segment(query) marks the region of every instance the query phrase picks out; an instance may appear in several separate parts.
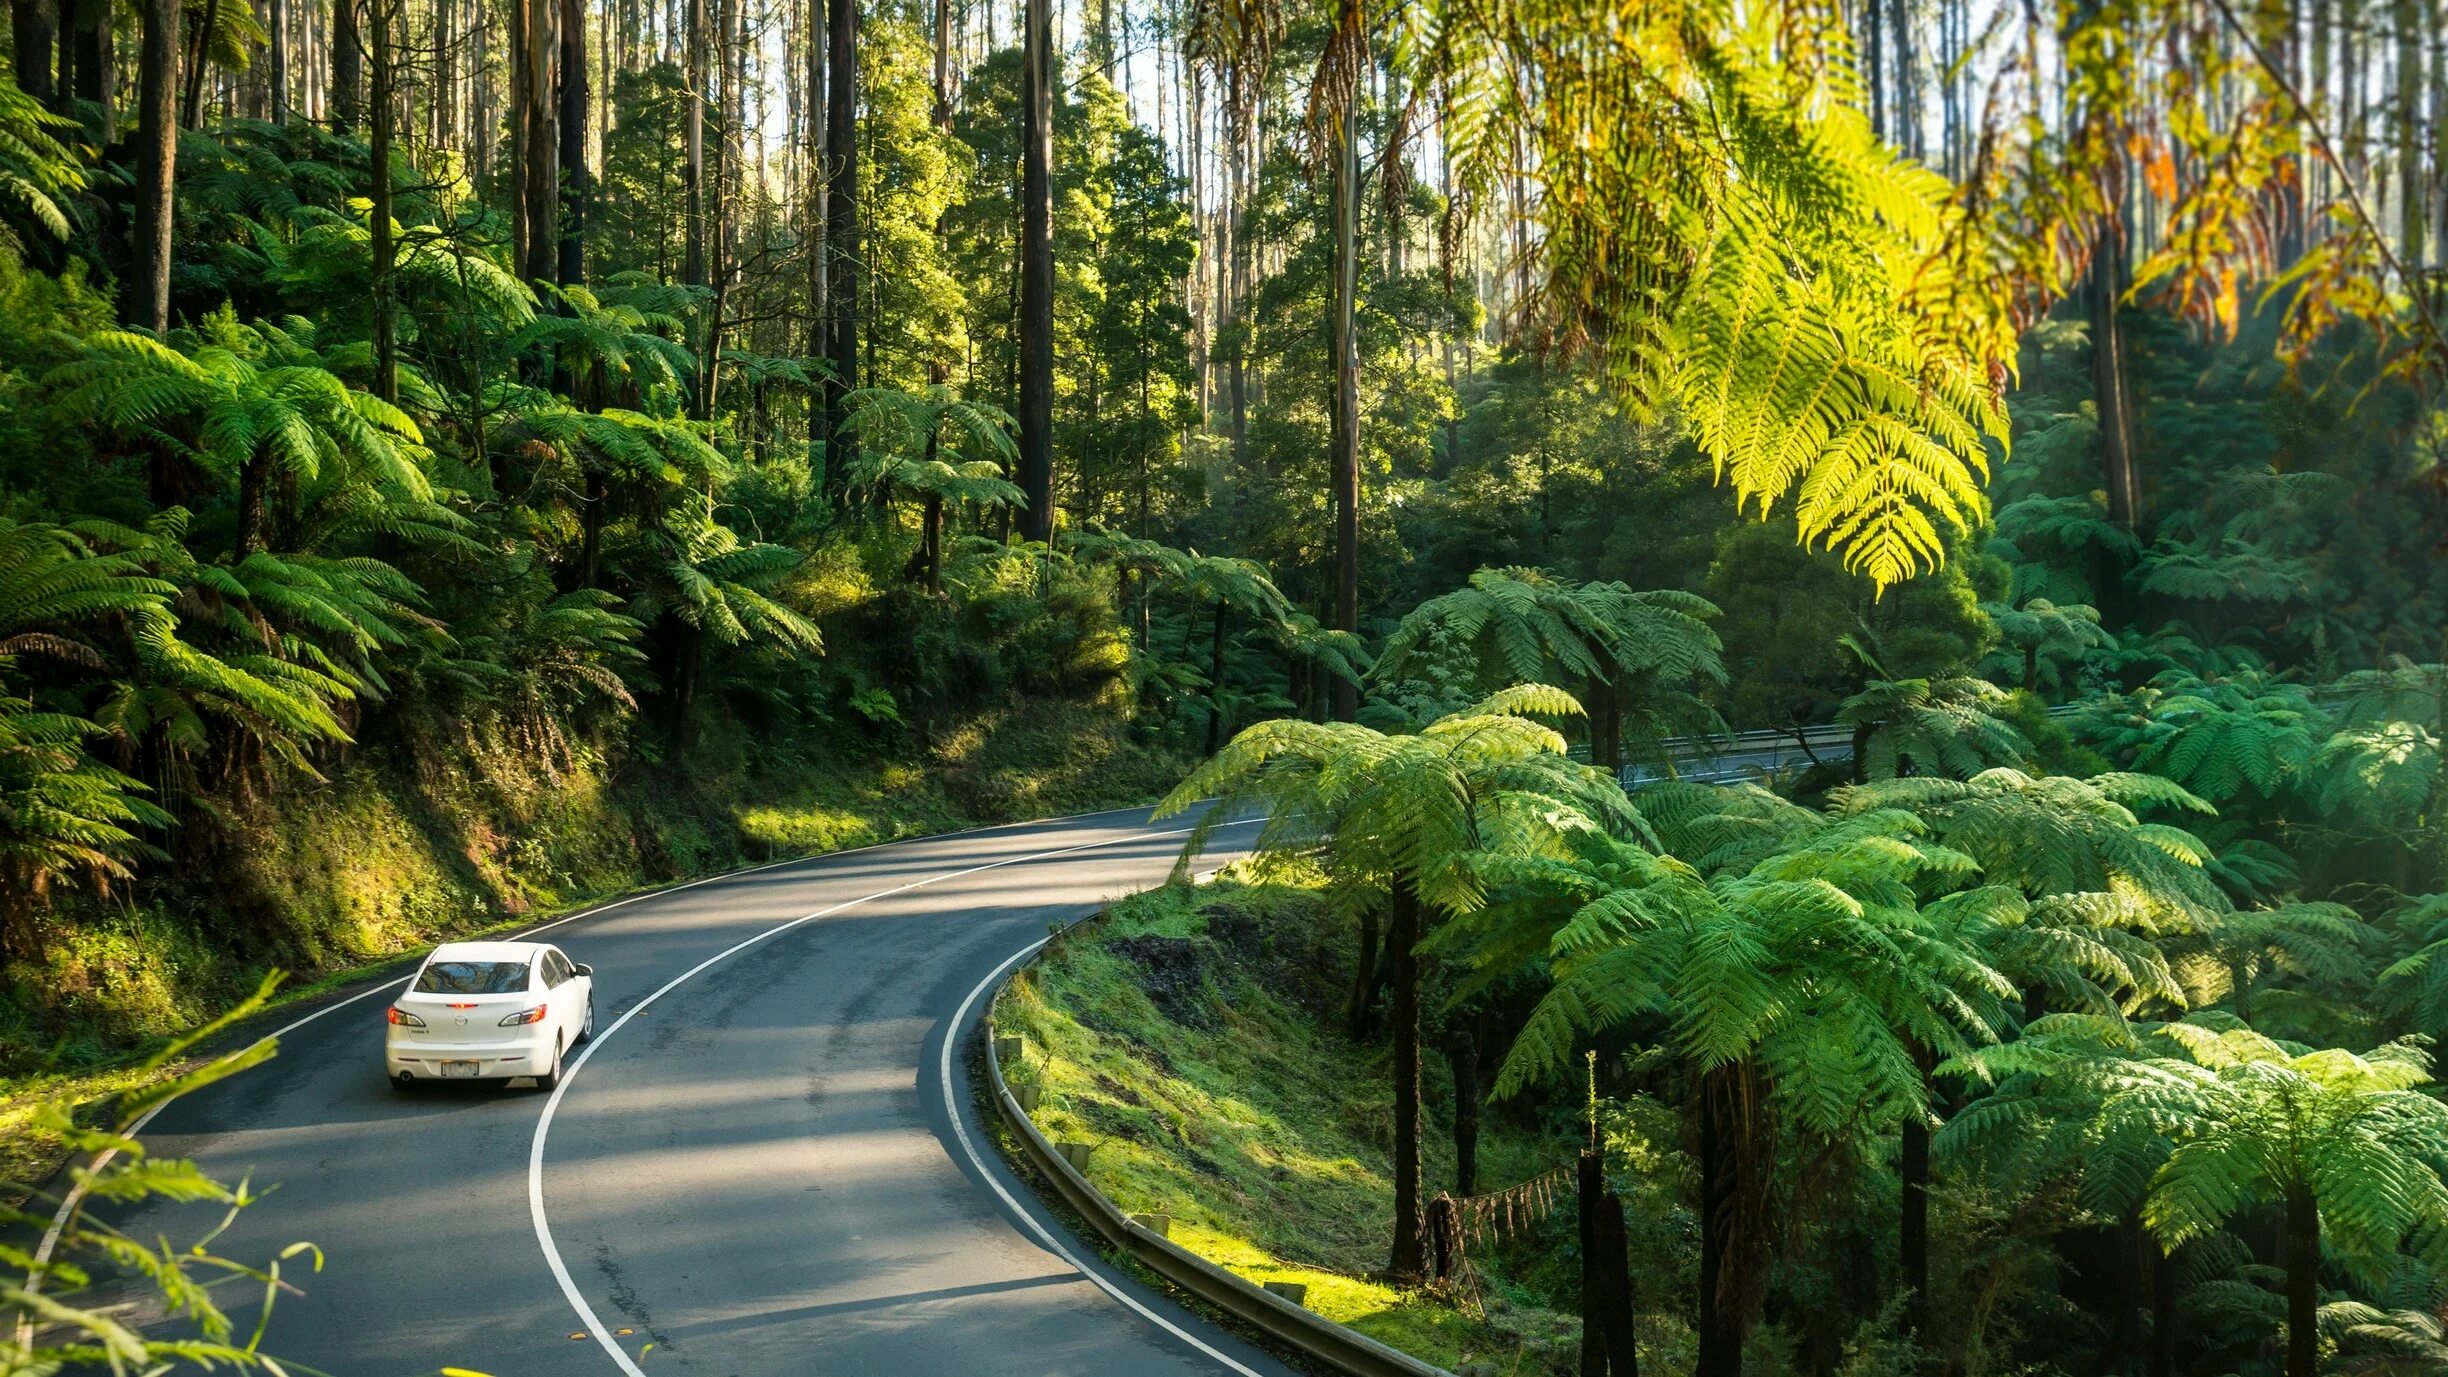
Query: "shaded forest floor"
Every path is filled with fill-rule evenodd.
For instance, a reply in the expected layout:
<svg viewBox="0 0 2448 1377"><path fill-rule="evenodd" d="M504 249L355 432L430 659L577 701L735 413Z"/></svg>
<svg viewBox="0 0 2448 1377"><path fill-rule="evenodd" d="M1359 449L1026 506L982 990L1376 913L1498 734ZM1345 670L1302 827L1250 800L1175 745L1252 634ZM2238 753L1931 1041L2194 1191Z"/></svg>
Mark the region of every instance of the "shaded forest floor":
<svg viewBox="0 0 2448 1377"><path fill-rule="evenodd" d="M1579 1321L1548 1270L1534 1266L1573 1247L1570 1210L1560 1211L1518 1243L1478 1253L1479 1294L1462 1298L1382 1283L1391 1213L1391 1090L1383 1045L1355 1045L1338 1024L1350 963L1347 929L1310 889L1224 880L1195 889L1175 887L1129 898L1060 941L1007 988L996 1009L998 1032L1024 1037L1023 1059L1005 1070L1015 1082L1046 1087L1035 1118L1052 1139L1092 1142L1087 1176L1125 1211L1170 1214L1174 1241L1250 1280L1306 1283L1309 1308L1448 1370L1470 1361L1507 1373L1569 1372L1577 1364ZM1492 1121L1479 1138L1481 1181L1499 1187L1544 1171L1557 1149L1536 1134ZM1447 1127L1435 1111L1450 1102L1431 1058L1425 1176L1431 1193L1452 1183L1453 1160Z"/></svg>

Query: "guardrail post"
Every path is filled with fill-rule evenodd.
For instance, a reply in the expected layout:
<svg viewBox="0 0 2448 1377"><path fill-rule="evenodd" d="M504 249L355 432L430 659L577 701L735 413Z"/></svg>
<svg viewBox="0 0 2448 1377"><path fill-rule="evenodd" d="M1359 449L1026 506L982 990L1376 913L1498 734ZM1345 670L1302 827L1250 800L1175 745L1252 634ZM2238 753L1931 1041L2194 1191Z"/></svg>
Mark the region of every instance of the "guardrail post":
<svg viewBox="0 0 2448 1377"><path fill-rule="evenodd" d="M1088 1167L1093 1144L1083 1141L1066 1141L1055 1143L1056 1151L1075 1169L1084 1174Z"/></svg>
<svg viewBox="0 0 2448 1377"><path fill-rule="evenodd" d="M1264 1290L1280 1297L1294 1304L1305 1308L1306 1284L1302 1283L1282 1281L1267 1281L1262 1284Z"/></svg>
<svg viewBox="0 0 2448 1377"><path fill-rule="evenodd" d="M1165 1213L1143 1213L1130 1216L1133 1222L1159 1236L1169 1238L1172 1217Z"/></svg>
<svg viewBox="0 0 2448 1377"><path fill-rule="evenodd" d="M1023 1059L1024 1049L1023 1039L1017 1036L997 1035L993 1041L995 1055L999 1063L1015 1063Z"/></svg>
<svg viewBox="0 0 2448 1377"><path fill-rule="evenodd" d="M1015 1102L1023 1112L1033 1114L1042 1101L1043 1089L1042 1085L1026 1085L1012 1086L1011 1092Z"/></svg>

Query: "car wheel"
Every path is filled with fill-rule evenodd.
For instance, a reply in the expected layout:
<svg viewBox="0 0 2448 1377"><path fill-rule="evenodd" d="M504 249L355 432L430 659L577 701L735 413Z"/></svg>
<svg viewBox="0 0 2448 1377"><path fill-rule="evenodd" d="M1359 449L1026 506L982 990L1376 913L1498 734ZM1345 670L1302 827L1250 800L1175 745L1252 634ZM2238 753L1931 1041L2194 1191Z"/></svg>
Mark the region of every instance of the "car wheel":
<svg viewBox="0 0 2448 1377"><path fill-rule="evenodd" d="M595 1013L590 991L584 1007L582 1026L577 1041L577 1045L584 1045L591 1042L595 1029Z"/></svg>
<svg viewBox="0 0 2448 1377"><path fill-rule="evenodd" d="M563 1072L561 1042L556 1038L556 1045L549 1071L534 1078L537 1089L544 1092L551 1092L559 1086Z"/></svg>

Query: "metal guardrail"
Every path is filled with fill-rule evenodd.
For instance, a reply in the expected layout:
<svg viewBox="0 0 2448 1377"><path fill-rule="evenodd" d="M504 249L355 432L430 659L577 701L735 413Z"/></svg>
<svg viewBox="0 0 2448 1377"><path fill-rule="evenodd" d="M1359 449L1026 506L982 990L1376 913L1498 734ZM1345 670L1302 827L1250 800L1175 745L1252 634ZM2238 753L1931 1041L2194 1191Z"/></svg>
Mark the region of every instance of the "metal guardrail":
<svg viewBox="0 0 2448 1377"><path fill-rule="evenodd" d="M1820 725L1799 730L1771 728L1734 733L1666 738L1658 744L1678 765L1675 777L1692 782L1721 783L1808 765L1850 759L1852 751L1852 728L1842 725ZM1664 777L1662 773L1639 764L1624 765L1618 777L1626 789ZM2078 704L2059 704L2046 709L2051 717L2062 717L2077 711ZM1578 743L1572 748L1577 758L1586 759L1587 747Z"/></svg>
<svg viewBox="0 0 2448 1377"><path fill-rule="evenodd" d="M1455 1377L1449 1373L1325 1318L1205 1260L1133 1220L1093 1186L1045 1137L1011 1092L1003 1074L993 1032L993 1007L990 1003L985 1042L986 1064L992 1092L1022 1151L1063 1200L1108 1241L1164 1279L1292 1349L1351 1377ZM994 998L998 1004L1004 987L998 986Z"/></svg>

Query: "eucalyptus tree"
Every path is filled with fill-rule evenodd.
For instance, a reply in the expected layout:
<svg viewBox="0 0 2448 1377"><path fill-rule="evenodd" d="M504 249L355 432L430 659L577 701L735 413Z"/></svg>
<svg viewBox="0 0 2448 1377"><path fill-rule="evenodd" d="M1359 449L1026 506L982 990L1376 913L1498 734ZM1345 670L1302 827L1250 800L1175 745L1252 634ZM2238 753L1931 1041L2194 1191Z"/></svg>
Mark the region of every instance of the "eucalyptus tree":
<svg viewBox="0 0 2448 1377"><path fill-rule="evenodd" d="M1317 854L1324 858L1332 899L1347 912L1386 909L1392 962L1394 1214L1389 1274L1416 1279L1423 1271L1421 1175L1421 944L1433 919L1471 914L1485 898L1484 855L1541 853L1559 845L1567 822L1611 835L1636 835L1643 826L1611 776L1570 761L1561 735L1537 719L1576 715L1580 707L1568 694L1543 685L1519 685L1411 734L1389 735L1358 724L1275 720L1248 727L1165 797L1156 814L1168 817L1213 798L1185 844L1184 858L1197 854L1213 826L1250 808L1266 813L1254 849L1262 854Z"/></svg>

